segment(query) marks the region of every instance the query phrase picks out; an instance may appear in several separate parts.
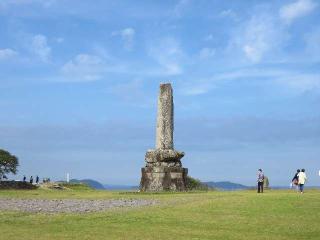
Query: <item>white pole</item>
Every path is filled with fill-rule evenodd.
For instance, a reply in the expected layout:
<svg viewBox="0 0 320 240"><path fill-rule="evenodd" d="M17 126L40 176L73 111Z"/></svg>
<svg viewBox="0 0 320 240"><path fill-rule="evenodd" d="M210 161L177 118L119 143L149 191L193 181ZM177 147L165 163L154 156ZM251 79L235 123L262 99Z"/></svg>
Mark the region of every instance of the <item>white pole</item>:
<svg viewBox="0 0 320 240"><path fill-rule="evenodd" d="M70 180L70 176L68 172L66 176L67 178L67 182L68 184Z"/></svg>

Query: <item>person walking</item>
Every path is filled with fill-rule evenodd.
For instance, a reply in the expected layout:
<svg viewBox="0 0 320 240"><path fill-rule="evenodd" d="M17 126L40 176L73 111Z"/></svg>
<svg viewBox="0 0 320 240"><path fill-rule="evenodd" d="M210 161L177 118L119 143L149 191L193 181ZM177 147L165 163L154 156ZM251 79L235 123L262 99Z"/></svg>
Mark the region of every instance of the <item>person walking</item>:
<svg viewBox="0 0 320 240"><path fill-rule="evenodd" d="M23 178L23 182L26 182L26 176L24 174Z"/></svg>
<svg viewBox="0 0 320 240"><path fill-rule="evenodd" d="M297 171L293 178L292 179L292 186L295 186L298 191L299 186L298 185L299 180L298 175L300 173L300 169L297 169Z"/></svg>
<svg viewBox="0 0 320 240"><path fill-rule="evenodd" d="M30 179L30 184L33 184L33 176L31 176Z"/></svg>
<svg viewBox="0 0 320 240"><path fill-rule="evenodd" d="M261 168L260 170L259 168L258 173L258 177L257 181L258 185L258 190L257 192L259 193L263 193L264 175L264 174Z"/></svg>
<svg viewBox="0 0 320 240"><path fill-rule="evenodd" d="M307 178L306 174L305 173L305 169L302 169L300 173L299 171L298 178L298 182L301 195L302 194L304 193L304 186L306 182Z"/></svg>
<svg viewBox="0 0 320 240"><path fill-rule="evenodd" d="M39 176L37 174L36 179L36 184L39 184Z"/></svg>

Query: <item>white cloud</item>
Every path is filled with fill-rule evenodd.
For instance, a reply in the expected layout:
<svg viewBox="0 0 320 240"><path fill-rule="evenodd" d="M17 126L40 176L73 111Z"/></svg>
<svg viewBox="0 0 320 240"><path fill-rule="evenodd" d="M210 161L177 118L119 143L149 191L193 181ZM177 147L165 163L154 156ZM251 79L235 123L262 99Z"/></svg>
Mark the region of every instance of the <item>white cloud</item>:
<svg viewBox="0 0 320 240"><path fill-rule="evenodd" d="M289 24L295 20L297 18L302 17L310 13L311 12L316 8L317 4L311 0L298 0L293 3L285 5L280 9L279 14L281 18L285 23Z"/></svg>
<svg viewBox="0 0 320 240"><path fill-rule="evenodd" d="M102 78L102 74L104 71L105 64L103 60L98 56L94 55L82 54L78 54L74 59L69 61L65 64L63 66L61 70L62 72L66 77L66 81L91 81L98 80Z"/></svg>
<svg viewBox="0 0 320 240"><path fill-rule="evenodd" d="M15 51L9 48L5 48L7 49L0 49L0 61L2 60L6 60L14 57L19 54Z"/></svg>
<svg viewBox="0 0 320 240"><path fill-rule="evenodd" d="M280 49L281 45L287 37L286 32L278 23L272 14L268 14L264 12L259 12L252 16L249 21L248 21L243 24L239 25L238 29L234 33L233 37L230 42L228 50L232 55L234 57L236 53L240 51L240 53L245 55L248 60L254 63L258 63L262 61L270 52L273 52L272 58L276 54L276 50Z"/></svg>
<svg viewBox="0 0 320 240"><path fill-rule="evenodd" d="M229 9L225 10L224 10L220 12L219 16L223 18L226 18L237 21L238 19L237 15L236 14L233 10Z"/></svg>
<svg viewBox="0 0 320 240"><path fill-rule="evenodd" d="M307 91L316 90L320 90L320 73L302 73L298 71L290 70L273 69L257 68L243 68L238 70L232 71L228 71L213 75L206 79L185 81L181 83L180 92L184 95L200 95L205 94L225 82L242 81L240 80L263 81L268 82L271 86L284 88L286 89L290 89L292 92L300 94Z"/></svg>
<svg viewBox="0 0 320 240"><path fill-rule="evenodd" d="M202 48L199 53L199 57L202 59L206 59L214 56L216 52L216 50L212 48Z"/></svg>
<svg viewBox="0 0 320 240"><path fill-rule="evenodd" d="M245 30L245 41L242 48L247 58L253 62L259 62L263 56L271 47L274 43L272 40L276 34L274 31L275 26L270 18L266 17L261 18L256 16L251 19L251 20L248 24Z"/></svg>
<svg viewBox="0 0 320 240"><path fill-rule="evenodd" d="M281 85L287 88L289 88L298 92L303 92L316 89L320 89L320 73L302 73L298 71L290 70L267 69L255 68L250 68L248 69L241 69L237 71L228 72L216 75L210 80L221 81L228 80L235 81L241 79L249 79L265 81L270 81L277 85Z"/></svg>
<svg viewBox="0 0 320 240"><path fill-rule="evenodd" d="M182 74L183 70L181 64L182 59L184 54L179 44L176 39L169 37L170 38L160 39L162 40L152 42L152 45L149 46L148 51L149 56L150 56L162 66L164 74L171 75L177 75Z"/></svg>
<svg viewBox="0 0 320 240"><path fill-rule="evenodd" d="M172 11L173 16L177 17L181 17L183 12L185 11L189 4L190 4L191 0L179 0L177 4L174 7Z"/></svg>
<svg viewBox="0 0 320 240"><path fill-rule="evenodd" d="M248 79L249 78L261 78L259 77L268 78L274 78L285 75L287 73L282 71L268 70L260 71L262 70L253 68L251 69L241 69L233 71L228 71L216 74L206 79L192 81L182 84L181 90L182 94L187 95L200 95L205 94L215 88L216 88L219 83L227 81L237 81L244 78Z"/></svg>
<svg viewBox="0 0 320 240"><path fill-rule="evenodd" d="M46 36L39 34L37 35L36 35L32 38L31 47L32 52L39 57L41 61L47 62L49 61L51 54L51 49L48 45Z"/></svg>
<svg viewBox="0 0 320 240"><path fill-rule="evenodd" d="M115 31L110 35L115 36L121 36L122 39L124 44L124 48L129 51L132 50L134 43L135 29L128 27L130 28L126 28L119 31Z"/></svg>
<svg viewBox="0 0 320 240"><path fill-rule="evenodd" d="M259 62L262 57L262 56L266 50L268 50L269 47L268 46L265 42L260 42L255 44L249 43L247 45L243 46L243 50L247 58L251 60L253 62Z"/></svg>
<svg viewBox="0 0 320 240"><path fill-rule="evenodd" d="M214 88L214 86L213 84L201 83L197 83L195 84L194 84L183 86L181 90L179 91L184 95L189 96L193 96L205 94Z"/></svg>
<svg viewBox="0 0 320 240"><path fill-rule="evenodd" d="M308 74L290 73L292 74L287 74L284 76L280 77L277 79L275 79L276 82L291 88L295 90L295 91L302 92L308 91L316 89L320 89L320 74Z"/></svg>

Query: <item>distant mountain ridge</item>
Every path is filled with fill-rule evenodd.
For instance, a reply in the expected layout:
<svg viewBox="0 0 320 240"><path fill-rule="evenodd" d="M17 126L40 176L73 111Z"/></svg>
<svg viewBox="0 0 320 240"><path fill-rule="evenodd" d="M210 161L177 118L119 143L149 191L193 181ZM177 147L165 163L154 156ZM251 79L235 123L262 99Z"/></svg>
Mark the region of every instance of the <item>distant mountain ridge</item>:
<svg viewBox="0 0 320 240"><path fill-rule="evenodd" d="M80 180L76 179L72 179L71 178L70 183L84 183L95 189L102 190L106 189L105 188L100 182L90 179L84 179Z"/></svg>
<svg viewBox="0 0 320 240"><path fill-rule="evenodd" d="M236 190L247 189L250 187L241 184L235 183L234 183L227 181L215 182L212 181L208 182L202 182L212 188L215 188L225 190Z"/></svg>
<svg viewBox="0 0 320 240"><path fill-rule="evenodd" d="M138 187L140 186L128 185L121 185L103 184L95 180L91 179L83 179L79 180L77 179L72 179L71 178L70 183L82 183L86 184L95 189L100 190L132 190L140 188ZM210 181L208 182L202 182L205 184L209 187L224 190L236 190L249 189L250 187L240 184L227 181L223 181L217 182Z"/></svg>

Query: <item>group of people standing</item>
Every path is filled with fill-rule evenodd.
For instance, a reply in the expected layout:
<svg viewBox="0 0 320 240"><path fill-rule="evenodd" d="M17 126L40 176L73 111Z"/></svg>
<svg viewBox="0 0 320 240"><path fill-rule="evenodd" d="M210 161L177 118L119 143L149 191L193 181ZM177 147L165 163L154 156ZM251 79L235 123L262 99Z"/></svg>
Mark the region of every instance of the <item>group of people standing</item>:
<svg viewBox="0 0 320 240"><path fill-rule="evenodd" d="M297 169L297 171L292 180L291 186L296 186L297 190L299 190L302 195L304 191L304 186L306 182L307 178L305 171L305 169Z"/></svg>
<svg viewBox="0 0 320 240"><path fill-rule="evenodd" d="M29 181L32 185L34 181L33 176L31 176ZM39 184L39 176L36 176L35 183L38 184ZM23 181L24 182L26 182L26 177L24 174Z"/></svg>
<svg viewBox="0 0 320 240"><path fill-rule="evenodd" d="M304 186L306 182L307 178L305 171L305 169L298 169L292 180L291 186L296 186L296 189L300 191L301 194L303 194L304 190ZM265 178L266 178L261 168L258 170L257 179L257 188L258 188L257 192L259 193L263 193L264 187Z"/></svg>

